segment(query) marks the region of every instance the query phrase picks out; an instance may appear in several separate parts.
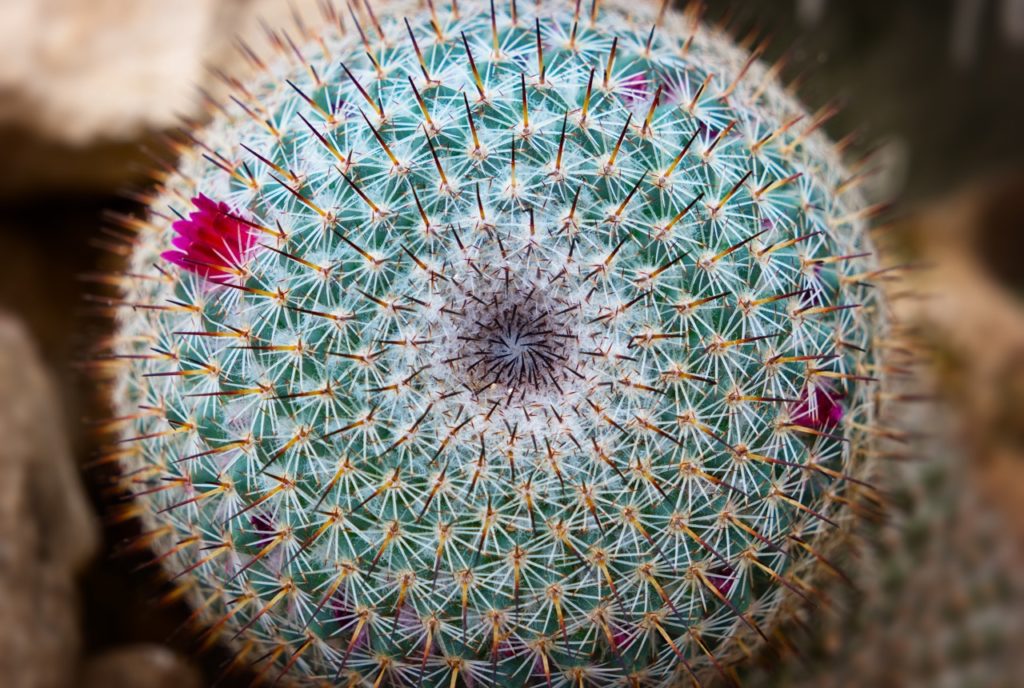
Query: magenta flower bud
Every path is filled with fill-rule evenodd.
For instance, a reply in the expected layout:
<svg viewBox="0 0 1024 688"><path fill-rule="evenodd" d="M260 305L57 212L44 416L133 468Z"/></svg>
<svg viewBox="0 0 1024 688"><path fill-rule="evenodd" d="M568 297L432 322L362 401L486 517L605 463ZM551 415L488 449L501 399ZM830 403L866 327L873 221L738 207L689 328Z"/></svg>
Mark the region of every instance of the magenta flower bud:
<svg viewBox="0 0 1024 688"><path fill-rule="evenodd" d="M196 210L190 213L187 219L178 220L171 226L176 235L171 242L174 248L160 254L165 260L214 282L225 282L238 273L246 254L255 242L255 235L249 226L232 215L227 204L215 201L201 193L191 200Z"/></svg>
<svg viewBox="0 0 1024 688"><path fill-rule="evenodd" d="M807 384L802 391L799 400L794 403L790 410L790 420L793 424L813 429L819 430L836 425L843 419L844 409L840 402L843 396L830 385L824 384Z"/></svg>

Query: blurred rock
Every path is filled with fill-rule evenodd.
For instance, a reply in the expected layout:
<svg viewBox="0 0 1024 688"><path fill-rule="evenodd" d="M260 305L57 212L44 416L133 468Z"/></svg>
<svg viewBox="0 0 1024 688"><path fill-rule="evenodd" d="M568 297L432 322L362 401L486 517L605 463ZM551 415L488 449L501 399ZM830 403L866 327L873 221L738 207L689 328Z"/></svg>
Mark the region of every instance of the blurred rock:
<svg viewBox="0 0 1024 688"><path fill-rule="evenodd" d="M133 145L145 132L170 127L178 113L190 113L201 71L200 60L211 26L214 2L207 0L181 0L171 3L149 0L127 3L120 0L38 0L0 3L0 45L4 45L4 59L0 61L0 139L10 168L19 172L0 177L0 191L12 195L42 187L63 187L89 191L113 188L125 183L136 166L139 170L143 161Z"/></svg>
<svg viewBox="0 0 1024 688"><path fill-rule="evenodd" d="M943 395L956 411L949 428L961 436L973 458L971 468L988 497L1002 511L1008 531L1024 544L1024 502L1021 498L1024 481L1024 281L1020 267L1024 241L1019 230L1020 213L1024 211L1024 177L1017 175L980 182L915 214L906 224L917 256L928 267L912 276L911 287L921 297L898 302L904 318L918 324L937 357Z"/></svg>
<svg viewBox="0 0 1024 688"><path fill-rule="evenodd" d="M129 3L118 0L92 0L87 3L70 0L46 0L34 2L8 2L0 6L0 26L4 26L5 60L0 63L0 87L7 95L0 103L0 118L45 134L49 139L76 146L98 139L135 138L143 128L162 128L174 122L174 112L188 110L201 72L199 60L213 21L213 3L209 0L178 0L173 3L145 0Z"/></svg>
<svg viewBox="0 0 1024 688"><path fill-rule="evenodd" d="M138 644L115 649L87 661L81 673L81 678L76 685L82 688L202 688L202 677L198 670L166 647L152 644Z"/></svg>
<svg viewBox="0 0 1024 688"><path fill-rule="evenodd" d="M98 544L98 531L67 444L60 408L50 379L21 324L0 313L0 511L0 676L6 688L55 688L72 685L79 648L77 573L94 554Z"/></svg>
<svg viewBox="0 0 1024 688"><path fill-rule="evenodd" d="M139 151L138 142L168 129L185 117L202 116L198 86L217 93L216 77L204 65L213 65L230 73L241 67L239 53L233 47L238 36L262 48L258 18L264 18L270 26L293 26L289 4L270 0L133 0L20 0L0 3L0 143L5 153L4 169L18 174L0 172L0 196L11 196L39 189L65 188L80 191L108 191L139 180L151 165ZM296 7L315 7L313 0L301 0Z"/></svg>

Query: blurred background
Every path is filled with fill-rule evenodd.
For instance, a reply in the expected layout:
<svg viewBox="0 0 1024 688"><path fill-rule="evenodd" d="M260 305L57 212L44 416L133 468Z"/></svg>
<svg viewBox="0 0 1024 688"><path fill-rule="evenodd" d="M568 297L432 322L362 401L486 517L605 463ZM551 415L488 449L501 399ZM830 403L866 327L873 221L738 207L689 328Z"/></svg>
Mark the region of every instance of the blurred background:
<svg viewBox="0 0 1024 688"><path fill-rule="evenodd" d="M1024 412L1024 0L712 0L708 16L727 23L735 36L771 36L768 59L791 52L785 79L796 82L811 111L836 98L843 108L826 126L835 139L857 131L857 150L870 154L870 192L877 199L895 199L883 240L903 260L920 266L894 307L921 333L935 368L919 381L937 388L936 399L915 400L899 410L911 431L884 469L891 475L888 513L850 563L860 589L835 591L833 608L817 615L793 637L803 658L757 662L746 671L748 685L825 686L1024 686ZM201 117L199 89L219 90L211 65L230 71L241 63L232 45L237 34L260 45L259 21L292 25L288 3L267 0L0 0L0 684L17 688L211 686L227 656L216 650L199 655L189 634L178 631L188 611L158 602L162 588L152 573L133 571L145 557L113 555L130 530L109 524L110 502L102 473L82 471L97 449L88 425L107 413L81 369L92 342L106 333L106 323L89 312L89 274L118 265L104 247L109 214L138 211L130 191L146 188L160 138L183 117ZM315 2L295 0L302 12ZM244 676L223 684L246 685Z"/></svg>

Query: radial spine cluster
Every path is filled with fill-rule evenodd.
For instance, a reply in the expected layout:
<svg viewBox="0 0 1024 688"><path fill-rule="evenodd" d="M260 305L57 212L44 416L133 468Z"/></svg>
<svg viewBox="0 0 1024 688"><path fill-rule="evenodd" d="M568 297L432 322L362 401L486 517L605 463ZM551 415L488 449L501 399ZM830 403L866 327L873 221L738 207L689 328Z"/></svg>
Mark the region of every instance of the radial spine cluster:
<svg viewBox="0 0 1024 688"><path fill-rule="evenodd" d="M733 664L771 636L782 618L817 597L814 577L837 574L829 558L864 484L885 319L873 281L880 273L868 232L869 211L820 127L830 112L809 114L777 83L777 73L696 16L638 2L428 2L424 5L351 3L342 14L326 4L322 25L269 33L275 49L263 57L246 48L256 77L232 81L233 95L179 145L180 158L135 228L112 358L117 358L116 401L123 428L116 452L148 545L205 626L204 637L230 640L236 664L300 685L395 686L669 686L733 680Z"/></svg>

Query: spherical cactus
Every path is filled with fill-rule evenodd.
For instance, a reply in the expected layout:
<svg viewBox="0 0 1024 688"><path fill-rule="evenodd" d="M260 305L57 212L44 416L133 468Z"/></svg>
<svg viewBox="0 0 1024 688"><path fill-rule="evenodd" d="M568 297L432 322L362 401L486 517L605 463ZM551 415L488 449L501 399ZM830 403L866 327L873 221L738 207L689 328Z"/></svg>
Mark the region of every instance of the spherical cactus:
<svg viewBox="0 0 1024 688"><path fill-rule="evenodd" d="M829 113L810 115L777 83L777 73L696 16L642 3L428 1L425 6L352 4L343 18L327 5L323 27L270 34L278 49L266 58L248 52L256 73L188 141L136 228L113 351L119 361L114 398L125 428L116 453L157 559L194 606L207 636L229 639L238 662L301 685L396 686L664 686L732 679L732 664L768 638L794 608L815 599L814 576L836 574L829 557L865 484L885 328L867 207L820 126Z"/></svg>

